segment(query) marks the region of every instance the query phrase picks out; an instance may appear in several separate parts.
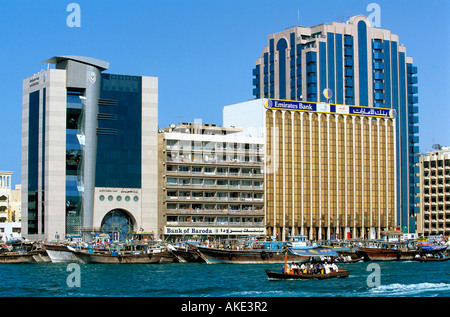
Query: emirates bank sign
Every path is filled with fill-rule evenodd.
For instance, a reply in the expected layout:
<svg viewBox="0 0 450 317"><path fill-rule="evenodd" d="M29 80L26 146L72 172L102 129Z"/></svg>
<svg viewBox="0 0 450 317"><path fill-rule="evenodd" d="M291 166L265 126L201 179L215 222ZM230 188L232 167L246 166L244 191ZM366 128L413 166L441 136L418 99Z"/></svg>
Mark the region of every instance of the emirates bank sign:
<svg viewBox="0 0 450 317"><path fill-rule="evenodd" d="M341 114L363 116L367 116L383 118L396 118L396 111L392 109L383 108L365 107L342 105L323 103L284 100L268 99L266 102L265 107L268 109L289 110L294 111L302 111L323 113L336 114Z"/></svg>

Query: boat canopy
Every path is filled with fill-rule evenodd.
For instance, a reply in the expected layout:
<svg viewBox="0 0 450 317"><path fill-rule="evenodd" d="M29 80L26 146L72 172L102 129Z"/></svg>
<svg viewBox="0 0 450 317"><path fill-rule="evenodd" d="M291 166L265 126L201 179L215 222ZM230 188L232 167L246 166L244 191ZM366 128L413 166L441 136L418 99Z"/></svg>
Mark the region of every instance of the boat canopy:
<svg viewBox="0 0 450 317"><path fill-rule="evenodd" d="M339 256L333 248L323 247L316 247L318 248L313 248L297 249L289 248L290 252L296 255L305 256Z"/></svg>
<svg viewBox="0 0 450 317"><path fill-rule="evenodd" d="M424 251L429 252L440 252L445 250L446 248L446 246L437 245L429 244L419 244L418 247Z"/></svg>

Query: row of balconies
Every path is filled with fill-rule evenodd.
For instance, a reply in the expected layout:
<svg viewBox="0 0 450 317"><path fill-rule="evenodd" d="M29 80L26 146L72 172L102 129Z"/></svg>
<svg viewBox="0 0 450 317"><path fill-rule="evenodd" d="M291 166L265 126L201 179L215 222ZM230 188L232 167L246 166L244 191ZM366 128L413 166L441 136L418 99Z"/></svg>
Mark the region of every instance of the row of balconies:
<svg viewBox="0 0 450 317"><path fill-rule="evenodd" d="M190 179L181 179L177 181L176 179L168 178L165 184L169 187L174 187L197 188L202 188L215 189L213 188L222 189L244 189L263 190L263 184L258 185L252 184L254 185L243 185L236 183L228 183L227 180L220 180L210 179L206 179L204 183L202 179L195 179L199 181L194 183L190 182Z"/></svg>
<svg viewBox="0 0 450 317"><path fill-rule="evenodd" d="M438 170L439 171L443 171L444 169L447 170L445 171L450 170L450 166L449 165L443 166L434 166L428 167L430 166L425 166L425 163L424 165L424 171L430 171L428 170L434 171Z"/></svg>
<svg viewBox="0 0 450 317"><path fill-rule="evenodd" d="M179 196L168 196L167 199L169 201L191 201L189 202L196 201L209 201L230 202L262 202L265 200L261 197L244 197L246 196L234 197L225 196L219 197L201 197Z"/></svg>
<svg viewBox="0 0 450 317"><path fill-rule="evenodd" d="M212 176L235 177L256 178L263 178L263 174L261 173L250 173L236 172L238 173L230 172L201 172L187 171L171 170L167 170L166 173L168 175L178 175L182 176L186 175L197 176Z"/></svg>
<svg viewBox="0 0 450 317"><path fill-rule="evenodd" d="M242 226L249 227L261 227L265 226L263 221L253 222L244 222L212 221L189 221L191 222L185 221L168 221L166 222L167 226L189 226L194 225L199 227L216 226L222 226L238 227Z"/></svg>
<svg viewBox="0 0 450 317"><path fill-rule="evenodd" d="M444 186L447 187L445 188L450 187L450 180L448 180L444 183L437 182L439 183L434 182L430 184L428 179L427 182L422 185L426 188L433 187L437 187L439 188Z"/></svg>
<svg viewBox="0 0 450 317"><path fill-rule="evenodd" d="M167 209L165 213L172 214L180 214L187 215L185 214L200 215L236 215L247 216L260 215L264 216L266 212L262 209L258 210L229 209L225 210L211 209L193 209L191 208L187 209L179 208L173 209Z"/></svg>
<svg viewBox="0 0 450 317"><path fill-rule="evenodd" d="M450 208L445 209L447 210L441 209L436 210L435 208L434 208L430 210L428 205L425 209L424 207L424 212L427 213L433 214L437 214L442 215L440 214L450 213Z"/></svg>
<svg viewBox="0 0 450 317"><path fill-rule="evenodd" d="M191 151L210 152L229 153L227 154L238 152L246 153L249 152L253 152L257 153L263 150L263 146L258 144L252 144L247 146L243 144L239 144L236 146L230 145L226 147L214 146L183 146L185 145L174 143L176 144L167 144L166 149L169 151L186 151L190 152ZM213 142L205 142L208 143L215 143Z"/></svg>
<svg viewBox="0 0 450 317"><path fill-rule="evenodd" d="M437 234L450 235L450 227L446 226L445 229L443 225L439 225L439 227L438 227L435 225L431 225L431 227L430 228L430 224L424 224L424 229L428 231L431 231L432 233Z"/></svg>
<svg viewBox="0 0 450 317"><path fill-rule="evenodd" d="M182 163L197 163L220 164L247 164L256 165L254 164L260 165L263 163L262 156L240 157L228 157L225 159L214 156L215 157L206 156L199 158L184 157L183 154L179 156L167 156L166 159L167 162Z"/></svg>
<svg viewBox="0 0 450 317"><path fill-rule="evenodd" d="M448 216L448 217L444 219L445 218L433 219L424 219L425 222L438 223L438 222L441 223L447 222L450 223L450 216Z"/></svg>
<svg viewBox="0 0 450 317"><path fill-rule="evenodd" d="M442 205L450 205L450 201L449 200L445 201L445 204L444 201L437 201L439 202L434 201L430 202L431 201L424 201L424 205L426 206L430 206L431 204L431 206Z"/></svg>
<svg viewBox="0 0 450 317"><path fill-rule="evenodd" d="M432 188L431 193L429 189L424 190L424 195L429 195L434 196L438 195L440 196L449 195L450 197L450 192L444 192L442 187L443 187L442 185L437 188L437 189L441 191L437 192L436 193L436 188ZM446 184L449 185L450 187L450 184ZM427 187L429 187L428 185Z"/></svg>

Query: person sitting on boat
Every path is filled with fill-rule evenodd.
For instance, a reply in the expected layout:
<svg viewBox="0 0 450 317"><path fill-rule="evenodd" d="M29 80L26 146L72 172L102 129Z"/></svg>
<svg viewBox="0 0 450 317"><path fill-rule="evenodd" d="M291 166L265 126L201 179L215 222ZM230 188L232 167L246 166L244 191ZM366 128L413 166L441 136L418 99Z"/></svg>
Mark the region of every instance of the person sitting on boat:
<svg viewBox="0 0 450 317"><path fill-rule="evenodd" d="M294 262L293 261L290 265L290 272L291 274L295 274L296 266Z"/></svg>
<svg viewBox="0 0 450 317"><path fill-rule="evenodd" d="M317 263L319 264L316 264L316 272L317 274L321 274L323 269L323 265L321 263Z"/></svg>
<svg viewBox="0 0 450 317"><path fill-rule="evenodd" d="M283 265L282 273L289 274L293 273L292 272L291 266L292 265L288 264L284 266Z"/></svg>
<svg viewBox="0 0 450 317"><path fill-rule="evenodd" d="M292 265L293 274L298 274L299 272L299 268L298 264L294 262Z"/></svg>
<svg viewBox="0 0 450 317"><path fill-rule="evenodd" d="M325 274L329 274L330 272L330 266L326 261L324 265Z"/></svg>
<svg viewBox="0 0 450 317"><path fill-rule="evenodd" d="M333 271L335 272L339 272L337 271L339 270L337 265L334 263L331 265Z"/></svg>
<svg viewBox="0 0 450 317"><path fill-rule="evenodd" d="M306 263L302 263L300 267L300 272L304 274L308 273L307 272L307 268L305 264Z"/></svg>

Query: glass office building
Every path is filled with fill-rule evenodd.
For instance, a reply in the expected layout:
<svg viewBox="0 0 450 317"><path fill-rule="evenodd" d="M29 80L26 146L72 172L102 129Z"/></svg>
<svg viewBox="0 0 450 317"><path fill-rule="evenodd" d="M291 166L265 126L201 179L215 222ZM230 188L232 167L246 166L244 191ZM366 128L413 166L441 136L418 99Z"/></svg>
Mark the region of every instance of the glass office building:
<svg viewBox="0 0 450 317"><path fill-rule="evenodd" d="M62 238L66 235L88 232L106 232L113 238L124 238L138 230L157 232L157 99L158 92L157 78L103 73L109 68L109 63L96 59L79 56L57 56L45 61L56 66L25 79L23 83L23 132L22 173L23 235L35 239L49 239Z"/></svg>
<svg viewBox="0 0 450 317"><path fill-rule="evenodd" d="M418 109L417 67L413 65L413 58L406 56L406 47L399 41L399 37L388 30L371 27L370 22L365 16L359 15L349 19L346 23L331 22L311 27L300 26L287 29L281 32L269 35L268 45L262 50L261 57L256 59L256 65L253 71L254 98L265 98L317 102L324 102L341 105L349 105L391 109L396 112L395 137L396 159L395 167L396 179L395 226L400 227L405 232L416 232L415 218L419 211L418 182L419 168L416 164L419 162Z"/></svg>

